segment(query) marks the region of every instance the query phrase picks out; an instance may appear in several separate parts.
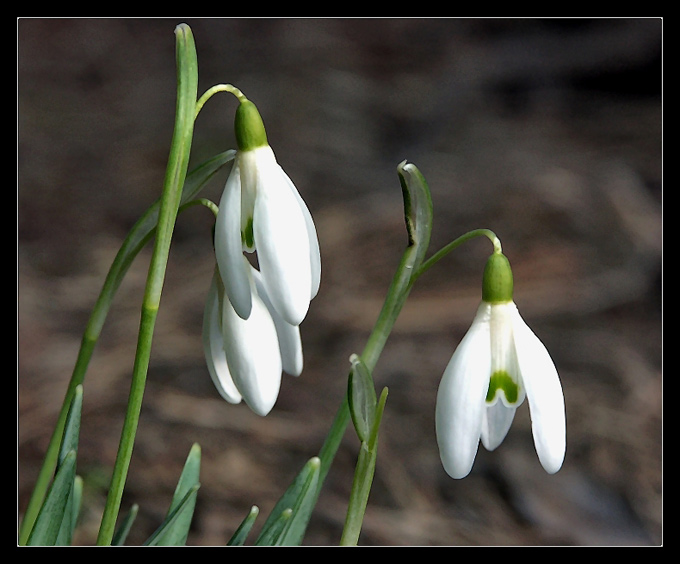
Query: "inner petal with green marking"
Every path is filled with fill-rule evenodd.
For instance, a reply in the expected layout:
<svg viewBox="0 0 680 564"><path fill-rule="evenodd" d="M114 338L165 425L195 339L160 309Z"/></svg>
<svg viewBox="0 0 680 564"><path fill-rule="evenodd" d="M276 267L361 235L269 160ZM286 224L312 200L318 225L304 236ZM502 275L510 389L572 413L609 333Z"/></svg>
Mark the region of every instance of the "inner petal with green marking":
<svg viewBox="0 0 680 564"><path fill-rule="evenodd" d="M242 241L248 251L253 251L254 247L253 218L249 216L246 223L245 227L242 231L241 235Z"/></svg>
<svg viewBox="0 0 680 564"><path fill-rule="evenodd" d="M486 400L487 403L492 404L498 399L502 399L499 394L503 394L506 404L513 405L517 403L519 398L519 387L517 383L506 370L497 370L491 375Z"/></svg>

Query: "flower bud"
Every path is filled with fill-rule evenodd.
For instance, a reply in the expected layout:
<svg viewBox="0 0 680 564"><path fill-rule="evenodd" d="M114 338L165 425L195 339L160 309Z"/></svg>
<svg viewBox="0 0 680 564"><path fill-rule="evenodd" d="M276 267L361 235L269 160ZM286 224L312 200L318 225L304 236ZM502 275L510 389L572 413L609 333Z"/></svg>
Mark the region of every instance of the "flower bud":
<svg viewBox="0 0 680 564"><path fill-rule="evenodd" d="M489 258L485 267L483 276L482 297L483 301L491 304L508 302L513 299L513 277L511 268L508 259L500 252L494 252Z"/></svg>

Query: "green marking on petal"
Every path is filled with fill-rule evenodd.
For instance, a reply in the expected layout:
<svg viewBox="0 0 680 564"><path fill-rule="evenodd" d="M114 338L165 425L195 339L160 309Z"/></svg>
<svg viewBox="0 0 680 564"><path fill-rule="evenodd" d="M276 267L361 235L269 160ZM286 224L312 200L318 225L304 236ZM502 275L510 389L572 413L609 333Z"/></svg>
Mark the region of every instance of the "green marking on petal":
<svg viewBox="0 0 680 564"><path fill-rule="evenodd" d="M242 230L242 241L245 245L247 249L252 250L254 246L253 218L249 217L245 226L245 230Z"/></svg>
<svg viewBox="0 0 680 564"><path fill-rule="evenodd" d="M491 376L489 386L486 398L486 402L489 403L493 402L498 392L501 391L505 396L506 400L509 404L513 404L517 402L519 395L519 386L512 378L508 372L503 370L495 371Z"/></svg>

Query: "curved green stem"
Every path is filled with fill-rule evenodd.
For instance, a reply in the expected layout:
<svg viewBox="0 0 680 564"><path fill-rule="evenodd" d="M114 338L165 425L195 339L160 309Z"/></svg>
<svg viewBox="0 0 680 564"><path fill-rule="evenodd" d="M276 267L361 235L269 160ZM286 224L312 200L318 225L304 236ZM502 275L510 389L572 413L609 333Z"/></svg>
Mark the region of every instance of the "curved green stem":
<svg viewBox="0 0 680 564"><path fill-rule="evenodd" d="M180 206L179 213L189 208L197 205L201 205L211 210L216 217L219 210L217 205L213 201L206 198L198 198L188 202Z"/></svg>
<svg viewBox="0 0 680 564"><path fill-rule="evenodd" d="M481 236L485 236L490 239L494 246L494 252L502 252L500 239L496 236L494 232L488 229L477 229L464 234L449 243L421 264L421 266L415 271L411 280L411 286L425 272L456 248L473 238Z"/></svg>
<svg viewBox="0 0 680 564"><path fill-rule="evenodd" d="M230 84L218 84L207 90L199 99L196 104L196 115L197 117L205 103L214 95L219 92L224 92L231 93L241 102L247 99L241 90Z"/></svg>
<svg viewBox="0 0 680 564"><path fill-rule="evenodd" d="M116 519L119 511L137 429L148 369L153 332L160 302L171 241L187 170L194 126L198 77L195 47L190 27L181 25L176 28L178 73L178 95L175 127L160 205L158 224L142 309L138 341L127 410L109 492L97 541L97 545L109 545L113 537Z"/></svg>

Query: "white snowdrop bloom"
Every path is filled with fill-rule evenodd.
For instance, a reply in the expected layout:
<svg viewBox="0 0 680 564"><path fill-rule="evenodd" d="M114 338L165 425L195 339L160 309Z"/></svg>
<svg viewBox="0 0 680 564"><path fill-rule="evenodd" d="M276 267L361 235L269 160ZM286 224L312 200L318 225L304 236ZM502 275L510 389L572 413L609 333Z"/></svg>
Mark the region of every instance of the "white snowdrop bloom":
<svg viewBox="0 0 680 564"><path fill-rule="evenodd" d="M277 400L280 389L282 370L297 377L301 372L303 361L299 328L285 322L273 308L263 286L259 280L259 273L242 257L247 267L250 291L251 313L248 319L241 318L234 309L225 292L218 271L214 274L205 307L203 329L204 350L211 377L221 396L231 403L239 403L242 398L255 413L264 416L270 412Z"/></svg>
<svg viewBox="0 0 680 564"><path fill-rule="evenodd" d="M274 153L268 143L260 114L253 103L243 98L240 103L236 116L235 127L238 150L220 202L215 227L215 254L227 295L237 314L245 320L250 316L252 305L248 268L242 259L243 251L256 252L262 283L273 307L286 322L292 325L299 325L306 315L311 300L318 292L320 280L320 255L316 229L310 213L295 186L277 162Z"/></svg>
<svg viewBox="0 0 680 564"><path fill-rule="evenodd" d="M566 448L566 432L564 398L557 370L546 348L522 319L512 298L512 272L505 256L497 251L489 260L485 269L482 300L471 326L454 353L444 372L438 391L436 409L436 430L441 459L446 472L454 478L463 478L469 473L473 465L480 439L487 450L493 450L502 443L512 423L516 409L527 397L529 405L535 447L541 464L548 473L555 473L561 468Z"/></svg>

